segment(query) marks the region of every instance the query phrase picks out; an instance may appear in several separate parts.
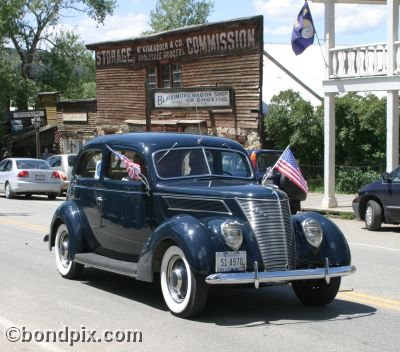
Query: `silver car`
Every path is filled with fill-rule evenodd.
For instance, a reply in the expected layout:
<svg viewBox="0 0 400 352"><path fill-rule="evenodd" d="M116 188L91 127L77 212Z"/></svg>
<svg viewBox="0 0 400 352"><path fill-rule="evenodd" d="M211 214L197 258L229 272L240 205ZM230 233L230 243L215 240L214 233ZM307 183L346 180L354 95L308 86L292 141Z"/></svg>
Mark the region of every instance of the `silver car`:
<svg viewBox="0 0 400 352"><path fill-rule="evenodd" d="M13 198L16 195L23 194L29 198L32 194L47 194L49 199L55 199L61 190L62 184L60 173L51 169L49 165L45 160L26 158L7 158L0 162L0 193L4 193L7 199Z"/></svg>
<svg viewBox="0 0 400 352"><path fill-rule="evenodd" d="M77 154L60 154L58 155L54 155L46 159L52 169L63 173L59 176L61 176L63 183L62 188L62 192L66 192L68 188L70 182L72 170L77 156Z"/></svg>

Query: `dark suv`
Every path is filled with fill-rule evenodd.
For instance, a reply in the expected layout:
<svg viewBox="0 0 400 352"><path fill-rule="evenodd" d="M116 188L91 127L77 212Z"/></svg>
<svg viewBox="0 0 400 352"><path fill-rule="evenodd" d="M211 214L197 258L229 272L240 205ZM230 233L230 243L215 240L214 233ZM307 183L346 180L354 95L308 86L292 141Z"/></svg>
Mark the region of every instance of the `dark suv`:
<svg viewBox="0 0 400 352"><path fill-rule="evenodd" d="M355 269L351 264L350 250L343 234L330 220L316 213L304 213L291 217L287 195L273 187L263 187L258 184L246 152L240 144L232 140L208 136L159 133L138 133L98 137L84 146L78 155L66 201L59 206L52 219L49 238L49 248L55 247L55 259L60 275L69 279L78 277L86 265L150 282L159 277L164 300L171 312L179 317L188 317L200 312L206 303L208 287L214 285L252 285L257 288L262 285L290 283L299 299L305 304L319 306L331 303L339 289L341 277L353 273Z"/></svg>
<svg viewBox="0 0 400 352"><path fill-rule="evenodd" d="M366 228L369 230L378 230L383 222L389 224L400 224L400 167L398 167L390 173L384 173L381 179L371 183L363 187L357 192L356 197L353 201L352 205L356 218L360 219L365 221Z"/></svg>

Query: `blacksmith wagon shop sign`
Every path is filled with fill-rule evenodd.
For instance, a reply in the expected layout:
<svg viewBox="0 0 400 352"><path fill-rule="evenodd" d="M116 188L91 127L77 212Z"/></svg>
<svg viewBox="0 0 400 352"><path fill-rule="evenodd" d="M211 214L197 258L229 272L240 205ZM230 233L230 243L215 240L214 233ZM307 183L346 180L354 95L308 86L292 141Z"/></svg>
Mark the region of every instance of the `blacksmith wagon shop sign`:
<svg viewBox="0 0 400 352"><path fill-rule="evenodd" d="M173 89L157 89L153 90L152 103L152 109L187 109L194 108L192 109L203 108L232 108L233 94L233 90L229 88L213 87L208 88L202 87L201 88Z"/></svg>

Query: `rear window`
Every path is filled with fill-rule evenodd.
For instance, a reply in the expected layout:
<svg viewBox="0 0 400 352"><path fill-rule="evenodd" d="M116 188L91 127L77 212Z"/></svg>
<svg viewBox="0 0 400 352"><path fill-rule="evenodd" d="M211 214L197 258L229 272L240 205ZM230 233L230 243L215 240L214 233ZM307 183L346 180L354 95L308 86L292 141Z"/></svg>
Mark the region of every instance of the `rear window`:
<svg viewBox="0 0 400 352"><path fill-rule="evenodd" d="M278 152L276 153L259 153L257 156L257 169L261 171L265 172L268 167L273 167L279 158L281 154L282 153Z"/></svg>
<svg viewBox="0 0 400 352"><path fill-rule="evenodd" d="M68 158L68 165L69 167L73 167L75 163L77 156L78 155L69 155Z"/></svg>
<svg viewBox="0 0 400 352"><path fill-rule="evenodd" d="M39 169L46 170L51 169L49 165L46 161L38 159L39 160L16 160L16 163L17 169Z"/></svg>

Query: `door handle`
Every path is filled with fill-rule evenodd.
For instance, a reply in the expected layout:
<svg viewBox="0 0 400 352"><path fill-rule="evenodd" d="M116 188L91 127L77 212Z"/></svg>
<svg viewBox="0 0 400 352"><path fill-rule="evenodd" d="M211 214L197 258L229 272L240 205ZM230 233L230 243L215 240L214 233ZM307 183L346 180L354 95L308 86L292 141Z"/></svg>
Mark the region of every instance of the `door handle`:
<svg viewBox="0 0 400 352"><path fill-rule="evenodd" d="M104 199L102 198L104 197L98 196L100 197L96 197L96 205L101 208L103 204Z"/></svg>

